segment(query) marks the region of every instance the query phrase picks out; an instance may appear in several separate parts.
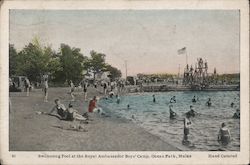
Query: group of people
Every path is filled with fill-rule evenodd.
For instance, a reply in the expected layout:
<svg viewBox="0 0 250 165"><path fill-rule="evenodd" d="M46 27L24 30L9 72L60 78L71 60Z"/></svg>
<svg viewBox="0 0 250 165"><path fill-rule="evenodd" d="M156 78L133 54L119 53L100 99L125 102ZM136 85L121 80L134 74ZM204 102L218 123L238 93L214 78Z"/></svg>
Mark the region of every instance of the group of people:
<svg viewBox="0 0 250 165"><path fill-rule="evenodd" d="M191 120L191 118L193 118L199 114L195 111L194 110L192 105L190 105L190 109L189 111L185 113L184 124L184 135L182 143L185 145L191 144L190 143L189 139L188 141L188 136L190 132L190 130L189 132L192 123ZM219 131L218 138L218 142L223 145L227 145L230 142L231 136L229 129L227 128L225 123L223 122ZM170 119L176 119L177 115L177 113L173 111L173 105L172 103L176 103L176 98L174 95L170 100L169 111ZM233 116L233 118L240 118L240 111L238 108ZM211 98L208 98L208 99L205 105L209 107L213 105L212 104ZM194 103L198 101L198 97L194 96L191 101ZM156 102L156 98L155 95L152 95L154 104ZM233 102L231 105L231 107L233 103L234 104Z"/></svg>

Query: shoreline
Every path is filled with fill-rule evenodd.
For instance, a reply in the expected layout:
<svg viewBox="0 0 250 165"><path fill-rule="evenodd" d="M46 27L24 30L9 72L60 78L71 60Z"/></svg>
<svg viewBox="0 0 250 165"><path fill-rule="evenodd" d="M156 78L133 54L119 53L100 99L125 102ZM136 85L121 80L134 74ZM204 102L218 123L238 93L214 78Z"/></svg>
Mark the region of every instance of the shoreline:
<svg viewBox="0 0 250 165"><path fill-rule="evenodd" d="M14 93L10 92L10 97L12 104L10 115L9 132L10 136L9 149L12 151L179 151L180 149L164 141L157 136L150 133L127 119L119 118L115 115L110 113L110 117L104 117L97 114L90 114L90 118L94 120L83 126L88 132L82 132L60 129L60 126L64 126L69 124L69 122L61 121L56 118L46 115L40 115L36 114L36 111L46 112L52 108L53 106L54 99L59 97L64 104L69 101L70 95L67 93L69 88L49 88L49 102L45 104L42 100L42 92L38 90L31 91L29 97L25 97L26 93L22 92ZM76 92L76 102L73 102L75 108L78 109L80 113L86 112L87 110L88 102L83 101L83 95ZM94 95L101 96L100 91L95 91L95 89L89 89L88 98L92 98Z"/></svg>

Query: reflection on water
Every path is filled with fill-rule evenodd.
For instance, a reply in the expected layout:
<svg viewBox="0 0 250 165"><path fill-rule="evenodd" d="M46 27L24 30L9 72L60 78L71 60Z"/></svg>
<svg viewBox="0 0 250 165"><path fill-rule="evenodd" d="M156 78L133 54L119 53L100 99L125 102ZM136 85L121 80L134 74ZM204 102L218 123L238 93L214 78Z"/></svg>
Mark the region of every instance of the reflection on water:
<svg viewBox="0 0 250 165"><path fill-rule="evenodd" d="M127 96L121 96L121 100L120 104L117 104L115 98L107 100L100 100L100 105L105 109L119 116L130 119L151 133L160 137L161 139L173 144L183 150L201 150L205 151L212 150L223 150L240 151L240 123L239 119L233 119L232 117L236 109L240 107L239 91L208 92L197 92L189 91L187 92L177 92L155 93L156 103L153 103L152 93L146 93L134 94ZM183 136L183 123L184 113L188 111L190 105L193 105L195 111L201 114L192 119L192 125L190 132L189 139L195 147L191 148L182 145L181 143ZM226 123L231 132L232 137L232 141L227 147L221 147L217 141L217 135L222 122ZM172 103L173 109L178 115L177 119L171 120L169 117L169 101L172 96L176 96L177 103ZM209 97L212 99L212 106L208 108L205 104ZM192 103L192 99L194 95L199 99L196 103ZM230 104L234 102L235 106L231 108ZM128 104L130 105L130 110L126 109Z"/></svg>

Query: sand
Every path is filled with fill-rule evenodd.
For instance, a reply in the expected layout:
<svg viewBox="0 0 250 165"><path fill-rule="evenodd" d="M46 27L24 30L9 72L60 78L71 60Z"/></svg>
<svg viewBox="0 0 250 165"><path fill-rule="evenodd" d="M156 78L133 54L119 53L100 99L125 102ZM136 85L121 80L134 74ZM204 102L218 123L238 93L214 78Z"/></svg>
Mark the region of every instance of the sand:
<svg viewBox="0 0 250 165"><path fill-rule="evenodd" d="M9 147L10 151L175 151L179 149L163 141L156 136L152 135L130 121L123 119L111 114L104 116L94 113L89 114L92 120L87 124L83 124L84 131L67 130L72 123L67 121L61 121L55 117L42 114L37 114L37 112L49 112L54 105L54 99L59 97L63 103L67 106L71 99L69 93L69 88L49 88L49 102L43 102L43 94L41 89L36 89L31 92L29 97L26 97L26 93L16 92L11 92L10 97L12 105L10 111L10 128ZM76 92L76 100L73 104L74 108L78 110L81 113L87 112L87 108L88 102L84 101L82 92L78 89ZM93 88L89 88L88 99L89 99L95 95L101 96L100 92Z"/></svg>

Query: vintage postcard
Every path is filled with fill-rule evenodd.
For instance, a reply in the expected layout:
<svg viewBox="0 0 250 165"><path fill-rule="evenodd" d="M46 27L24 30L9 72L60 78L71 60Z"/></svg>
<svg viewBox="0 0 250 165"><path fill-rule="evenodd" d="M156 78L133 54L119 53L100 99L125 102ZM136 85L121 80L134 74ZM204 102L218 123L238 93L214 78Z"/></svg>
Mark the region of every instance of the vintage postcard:
<svg viewBox="0 0 250 165"><path fill-rule="evenodd" d="M0 88L1 124L1 145L0 156L2 164L144 164L249 164L249 14L249 5L247 0L232 1L228 0L204 1L193 0L165 1L30 1L6 0L1 3L1 58L0 62L1 82Z"/></svg>

